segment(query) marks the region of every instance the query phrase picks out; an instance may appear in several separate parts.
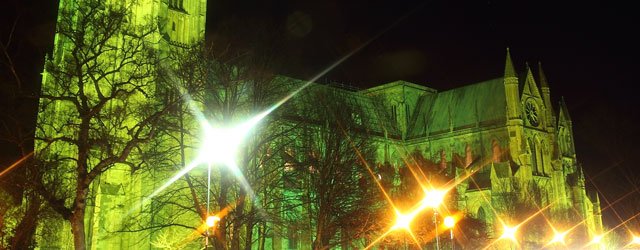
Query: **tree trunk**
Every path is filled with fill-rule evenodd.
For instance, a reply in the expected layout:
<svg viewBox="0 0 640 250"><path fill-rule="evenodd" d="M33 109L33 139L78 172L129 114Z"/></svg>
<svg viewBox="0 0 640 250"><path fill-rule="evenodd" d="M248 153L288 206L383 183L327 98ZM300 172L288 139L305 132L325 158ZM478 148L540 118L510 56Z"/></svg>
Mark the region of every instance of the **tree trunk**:
<svg viewBox="0 0 640 250"><path fill-rule="evenodd" d="M73 235L74 245L75 250L86 250L86 243L84 225L84 212L85 214L84 208L76 208L73 213L70 219L71 226Z"/></svg>
<svg viewBox="0 0 640 250"><path fill-rule="evenodd" d="M240 232L242 228L242 224L241 220L243 220L244 210L245 205L244 202L246 198L246 192L241 188L239 197L237 203L236 207L234 210L235 216L234 216L231 241L231 250L240 250Z"/></svg>
<svg viewBox="0 0 640 250"><path fill-rule="evenodd" d="M229 192L230 185L229 181L230 177L228 172L221 167L220 188L220 193L218 197L219 210L229 209L227 207L228 205L227 196ZM216 232L217 239L215 242L216 249L227 249L227 220L226 216L222 216L220 222L219 220L218 226Z"/></svg>
<svg viewBox="0 0 640 250"><path fill-rule="evenodd" d="M324 249L328 249L329 241L330 237L328 232L329 224L329 219L328 203L328 199L321 197L319 197L318 213L316 217L317 219L316 224L317 222L315 235L316 237L313 243L313 249L316 250ZM325 193L323 188L321 187L319 196L323 196Z"/></svg>
<svg viewBox="0 0 640 250"><path fill-rule="evenodd" d="M251 205L251 210L248 215L245 226L246 228L245 244L244 249L246 250L250 250L252 249L253 237L253 229L255 225L254 219L255 217L254 207L252 206Z"/></svg>
<svg viewBox="0 0 640 250"><path fill-rule="evenodd" d="M37 224L40 212L41 201L39 197L35 194L27 194L29 204L23 218L22 218L15 231L16 231L11 244L11 249L28 249L32 248L33 238L35 234Z"/></svg>
<svg viewBox="0 0 640 250"><path fill-rule="evenodd" d="M75 250L86 250L86 244L85 227L84 222L85 216L86 202L88 191L88 187L81 186L77 188L76 195L75 204L72 215L69 219L73 235L74 245Z"/></svg>
<svg viewBox="0 0 640 250"><path fill-rule="evenodd" d="M327 235L324 221L319 220L318 223L316 230L316 237L314 241L313 242L313 249L316 250L328 249L328 239Z"/></svg>
<svg viewBox="0 0 640 250"><path fill-rule="evenodd" d="M258 230L258 239L260 243L259 244L259 250L263 250L265 249L266 241L266 222L261 222L259 227Z"/></svg>

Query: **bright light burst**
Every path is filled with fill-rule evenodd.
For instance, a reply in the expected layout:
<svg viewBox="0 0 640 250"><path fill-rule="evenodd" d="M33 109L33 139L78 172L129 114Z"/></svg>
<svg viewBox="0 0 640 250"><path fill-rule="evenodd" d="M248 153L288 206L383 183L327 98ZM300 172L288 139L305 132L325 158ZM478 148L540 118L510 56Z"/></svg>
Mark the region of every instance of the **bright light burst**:
<svg viewBox="0 0 640 250"><path fill-rule="evenodd" d="M227 128L216 128L212 127L205 123L203 126L205 137L202 147L200 148L199 161L214 164L223 164L229 166L235 165L236 155L237 157L237 151L249 131L246 127L249 126L242 126Z"/></svg>
<svg viewBox="0 0 640 250"><path fill-rule="evenodd" d="M425 208L435 208L439 207L442 203L444 199L446 192L441 190L429 190L425 192L426 194L424 199L422 200L421 205L419 210L421 210Z"/></svg>
<svg viewBox="0 0 640 250"><path fill-rule="evenodd" d="M206 218L205 223L209 228L214 227L221 219L221 218L215 215L211 215Z"/></svg>
<svg viewBox="0 0 640 250"><path fill-rule="evenodd" d="M148 198L154 197L171 185L180 178L201 164L222 164L228 168L239 180L244 188L252 195L251 189L246 180L238 168L236 163L237 151L245 138L250 132L252 128L256 126L269 112L264 112L238 125L238 126L224 128L216 128L203 119L200 121L202 129L204 130L204 139L198 157L175 175L163 185L154 191Z"/></svg>
<svg viewBox="0 0 640 250"><path fill-rule="evenodd" d="M632 245L640 245L640 236L632 235L632 241L629 243Z"/></svg>
<svg viewBox="0 0 640 250"><path fill-rule="evenodd" d="M554 235L553 239L548 243L550 244L559 243L564 245L565 243L565 238L569 231L559 232L554 229Z"/></svg>
<svg viewBox="0 0 640 250"><path fill-rule="evenodd" d="M394 209L396 215L396 219L395 224L388 229L385 233L380 236L366 247L364 249L368 249L372 247L390 233L396 230L406 230L410 235L416 245L420 245L418 240L411 229L410 225L417 215L423 211L428 208L433 208L434 210L440 206L443 202L447 190L425 190L425 198L413 209L408 213L402 213L395 208L392 201L389 197L385 195L390 203ZM382 192L386 194L383 188L380 186Z"/></svg>
<svg viewBox="0 0 640 250"><path fill-rule="evenodd" d="M499 239L508 239L512 241L517 242L516 238L516 234L518 229L518 226L512 227L505 225L503 225L503 230L502 234Z"/></svg>
<svg viewBox="0 0 640 250"><path fill-rule="evenodd" d="M602 242L603 236L604 235L598 235L594 236L591 242L591 244L600 244Z"/></svg>
<svg viewBox="0 0 640 250"><path fill-rule="evenodd" d="M408 233L415 244L419 246L419 242L414 234L411 229L411 224L417 215L419 211L415 210L408 214L403 214L397 210L395 210L396 216L396 223L382 236L376 240L370 245L365 248L366 250L372 246L381 239L389 233L396 230L404 230Z"/></svg>
<svg viewBox="0 0 640 250"><path fill-rule="evenodd" d="M414 213L408 214L402 214L398 212L396 212L397 215L396 222L392 228L390 229L393 230L403 229L409 231L410 231L410 225L415 216L415 214Z"/></svg>
<svg viewBox="0 0 640 250"><path fill-rule="evenodd" d="M455 225L455 219L451 216L447 216L445 217L443 222L446 228L453 228Z"/></svg>
<svg viewBox="0 0 640 250"><path fill-rule="evenodd" d="M205 119L203 114L198 110L198 106L193 101L187 100L187 104L198 119L204 135L204 139L197 158L195 159L182 169L164 184L146 198L151 199L163 191L180 178L201 164L222 164L228 168L240 182L250 196L253 197L253 191L236 164L237 152L246 137L256 125L277 108L283 104L308 85L308 82L266 110L234 126L227 126L213 125Z"/></svg>

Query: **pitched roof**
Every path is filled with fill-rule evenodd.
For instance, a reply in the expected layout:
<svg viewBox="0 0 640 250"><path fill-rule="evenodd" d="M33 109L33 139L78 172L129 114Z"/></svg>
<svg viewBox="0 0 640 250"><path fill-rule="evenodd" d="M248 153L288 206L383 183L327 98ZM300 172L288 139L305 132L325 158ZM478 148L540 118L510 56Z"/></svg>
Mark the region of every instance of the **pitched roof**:
<svg viewBox="0 0 640 250"><path fill-rule="evenodd" d="M506 112L506 104L503 77L490 80L442 92L432 95L423 96L419 101L412 118L407 137L411 138L448 132L452 129L454 130L473 127L477 124L481 125L488 125L498 123L505 120Z"/></svg>
<svg viewBox="0 0 640 250"><path fill-rule="evenodd" d="M366 133L381 135L388 134L396 137L399 133L388 114L384 112L384 108L381 102L374 97L369 97L360 92L340 88L333 86L314 83L312 82L308 84L304 81L290 78L282 77L281 81L285 84L289 84L289 89L296 89L300 90L285 104L287 110L283 110L285 117L282 118L298 121L315 122L319 122L318 108L325 108L326 112L352 112L351 117ZM340 98L333 100L330 99L326 101L340 102L336 105L343 105L340 110L335 110L324 106L329 104L317 102L321 97L325 97L330 94L334 98Z"/></svg>
<svg viewBox="0 0 640 250"><path fill-rule="evenodd" d="M561 99L559 102L558 121L557 120L558 125L562 122L567 122L571 123L572 121L569 113L568 108L564 100L564 97L561 97Z"/></svg>
<svg viewBox="0 0 640 250"><path fill-rule="evenodd" d="M528 96L536 97L540 97L540 93L536 82L531 69L527 63L526 73L526 77L523 79L524 81L523 85L521 87L521 95Z"/></svg>

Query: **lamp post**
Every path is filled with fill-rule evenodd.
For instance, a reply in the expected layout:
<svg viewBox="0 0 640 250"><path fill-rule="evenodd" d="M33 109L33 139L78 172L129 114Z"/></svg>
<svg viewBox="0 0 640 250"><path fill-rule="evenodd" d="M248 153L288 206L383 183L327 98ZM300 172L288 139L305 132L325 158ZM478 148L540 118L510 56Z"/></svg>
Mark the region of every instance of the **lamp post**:
<svg viewBox="0 0 640 250"><path fill-rule="evenodd" d="M439 235L438 230L437 215L437 211L434 207L433 220L433 221L435 229L436 247L437 250L439 250Z"/></svg>
<svg viewBox="0 0 640 250"><path fill-rule="evenodd" d="M450 233L450 235L451 249L454 250L455 249L454 240L453 229L455 225L455 219L451 216L446 216L444 219L444 223L445 227L449 229Z"/></svg>
<svg viewBox="0 0 640 250"><path fill-rule="evenodd" d="M209 238L211 237L210 233L210 229L215 227L220 220L220 219L221 218L216 215L210 215L206 218L205 222L206 230L205 245L205 249L208 249L209 245Z"/></svg>
<svg viewBox="0 0 640 250"><path fill-rule="evenodd" d="M630 243L629 244L629 245L636 246L640 246L640 236L632 235L632 239Z"/></svg>
<svg viewBox="0 0 640 250"><path fill-rule="evenodd" d="M518 226L513 227L506 225L503 224L503 232L500 238L498 239L506 239L510 240L510 246L517 243L516 235L518 228Z"/></svg>
<svg viewBox="0 0 640 250"><path fill-rule="evenodd" d="M422 207L425 208L429 207L433 209L433 221L435 229L436 247L437 250L440 250L439 246L438 223L437 218L438 214L437 209L442 203L446 192L439 190L430 190L426 192L426 195L422 202Z"/></svg>
<svg viewBox="0 0 640 250"><path fill-rule="evenodd" d="M590 245L595 245L595 248L600 249L604 249L602 243L604 235L602 234L600 235L595 235L590 243Z"/></svg>

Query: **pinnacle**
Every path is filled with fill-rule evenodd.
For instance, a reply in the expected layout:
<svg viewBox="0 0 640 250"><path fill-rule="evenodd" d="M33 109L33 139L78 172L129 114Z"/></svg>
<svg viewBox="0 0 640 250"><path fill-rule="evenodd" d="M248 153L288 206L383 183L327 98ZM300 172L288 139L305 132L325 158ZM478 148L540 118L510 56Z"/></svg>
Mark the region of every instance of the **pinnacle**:
<svg viewBox="0 0 640 250"><path fill-rule="evenodd" d="M539 60L538 64L539 74L539 80L542 88L549 88L547 80L543 70L541 62Z"/></svg>
<svg viewBox="0 0 640 250"><path fill-rule="evenodd" d="M507 78L512 77L516 77L517 79L517 76L512 62L509 48L507 47L506 59L505 66L504 77Z"/></svg>

